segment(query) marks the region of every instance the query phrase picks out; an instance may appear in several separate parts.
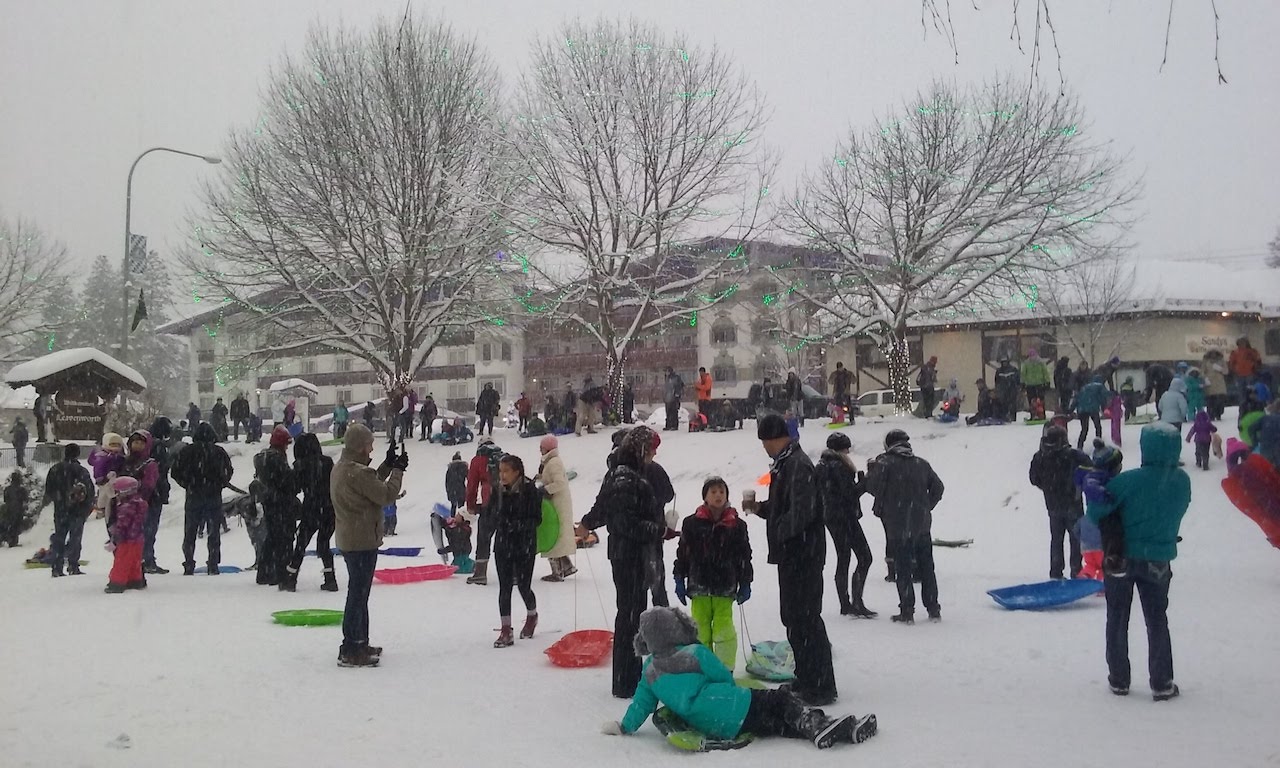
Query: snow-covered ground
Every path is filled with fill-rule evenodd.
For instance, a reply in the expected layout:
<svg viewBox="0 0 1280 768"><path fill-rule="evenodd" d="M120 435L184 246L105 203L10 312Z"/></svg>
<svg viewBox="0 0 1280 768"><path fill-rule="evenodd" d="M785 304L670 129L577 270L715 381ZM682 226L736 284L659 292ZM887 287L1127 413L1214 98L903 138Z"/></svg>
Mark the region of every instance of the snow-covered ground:
<svg viewBox="0 0 1280 768"><path fill-rule="evenodd" d="M467 586L462 578L400 586L375 585L371 604L373 641L387 648L380 669L338 669L339 628L284 628L271 623L272 610L342 606L344 593L321 593L318 561L306 561L296 595L254 585L252 574L184 577L180 574L181 494L177 489L158 538L160 561L178 573L151 577L148 591L115 596L101 593L109 563L101 521L89 521L85 551L87 577L52 580L46 571L21 567L52 526L48 512L19 550L0 549L0 759L4 766L395 766L422 765L506 766L662 765L681 758L650 725L628 738L599 735L600 721L620 718L627 703L611 698L608 667L571 671L550 666L542 651L566 631L612 626L613 591L604 546L578 552L578 575L562 585L534 581L542 618L536 639L495 650L496 587ZM905 627L889 623L897 595L883 580L883 533L868 509L864 523L877 558L866 601L882 618L865 622L840 617L829 585L825 603L841 697L833 711L877 713L881 733L866 744L823 751L786 739L760 741L741 751L688 758L738 766L773 766L796 759L811 765L951 766L1255 766L1280 764L1274 705L1280 669L1274 662L1280 559L1249 520L1231 507L1218 486L1223 464L1199 472L1187 456L1194 500L1185 521L1169 610L1180 699L1156 705L1147 695L1145 634L1137 605L1131 628L1134 694L1119 699L1106 691L1101 597L1048 613L1010 612L994 606L986 589L1048 578L1047 523L1041 497L1026 481L1026 468L1041 430L1017 425L977 428L906 420L860 423L848 430L859 466L878 451L884 432L897 425L910 431L917 454L932 461L948 488L934 519L937 538L975 538L970 549L936 549L944 622ZM752 431L723 434L664 433L659 458L673 477L682 514L692 513L705 475L723 474L735 500L769 465ZM427 514L443 497L443 468L455 449L415 442L395 546L431 546ZM744 610L752 639L781 639L774 569L765 563L764 523L750 518L758 581ZM588 509L604 470L609 433L560 440L566 465L580 474L573 484L577 517ZM234 524L223 545L223 563L248 566L253 558L245 532ZM497 442L537 466L537 443L499 429ZM804 446L815 456L830 432L814 421L803 432ZM1137 465L1137 427L1125 431L1129 467ZM235 455L236 483L248 482L250 455ZM434 555L417 560L382 558L381 567L438 562Z"/></svg>

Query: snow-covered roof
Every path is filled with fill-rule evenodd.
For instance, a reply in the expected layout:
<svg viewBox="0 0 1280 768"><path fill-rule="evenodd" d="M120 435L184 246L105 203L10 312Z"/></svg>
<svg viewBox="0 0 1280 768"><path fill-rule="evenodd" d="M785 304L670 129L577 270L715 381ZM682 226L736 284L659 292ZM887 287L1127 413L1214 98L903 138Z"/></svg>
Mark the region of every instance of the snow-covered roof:
<svg viewBox="0 0 1280 768"><path fill-rule="evenodd" d="M313 394L319 395L319 390L317 386L305 380L298 378L291 378L276 382L270 385L269 390L275 392L285 391L296 388L309 391Z"/></svg>
<svg viewBox="0 0 1280 768"><path fill-rule="evenodd" d="M15 389L78 366L92 362L104 367L121 378L135 384L140 390L147 388L146 380L138 371L103 352L95 348L75 348L55 352L15 366L5 375L5 382Z"/></svg>

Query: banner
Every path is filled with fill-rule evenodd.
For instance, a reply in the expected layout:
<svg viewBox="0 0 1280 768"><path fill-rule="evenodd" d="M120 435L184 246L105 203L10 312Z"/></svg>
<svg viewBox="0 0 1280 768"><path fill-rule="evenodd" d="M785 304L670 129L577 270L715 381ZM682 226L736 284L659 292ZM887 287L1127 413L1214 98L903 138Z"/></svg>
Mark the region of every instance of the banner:
<svg viewBox="0 0 1280 768"><path fill-rule="evenodd" d="M1234 341L1230 336L1214 335L1186 335L1186 349L1188 354L1197 358L1203 357L1205 353L1211 350L1216 350L1222 352L1224 356L1229 355L1234 346Z"/></svg>

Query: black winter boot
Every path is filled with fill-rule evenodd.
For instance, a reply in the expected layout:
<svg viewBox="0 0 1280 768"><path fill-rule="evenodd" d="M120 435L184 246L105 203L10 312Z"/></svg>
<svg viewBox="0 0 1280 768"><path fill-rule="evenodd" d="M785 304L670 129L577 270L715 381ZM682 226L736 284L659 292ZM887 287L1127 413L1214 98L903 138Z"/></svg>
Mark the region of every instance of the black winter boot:
<svg viewBox="0 0 1280 768"><path fill-rule="evenodd" d="M846 581L837 577L836 582L836 590L839 601L841 615L853 615L853 604L850 599L850 591L849 586Z"/></svg>
<svg viewBox="0 0 1280 768"><path fill-rule="evenodd" d="M281 579L278 586L279 591L296 592L298 572L289 567Z"/></svg>
<svg viewBox="0 0 1280 768"><path fill-rule="evenodd" d="M873 619L877 617L878 613L867 608L863 601L863 595L865 587L865 575L855 573L853 578L852 601L852 615L857 618Z"/></svg>
<svg viewBox="0 0 1280 768"><path fill-rule="evenodd" d="M886 561L887 573L884 580L887 582L896 582L896 569L893 561Z"/></svg>
<svg viewBox="0 0 1280 768"><path fill-rule="evenodd" d="M340 591L336 581L335 574L332 569L326 569L324 572L324 580L321 587L322 591L335 592Z"/></svg>

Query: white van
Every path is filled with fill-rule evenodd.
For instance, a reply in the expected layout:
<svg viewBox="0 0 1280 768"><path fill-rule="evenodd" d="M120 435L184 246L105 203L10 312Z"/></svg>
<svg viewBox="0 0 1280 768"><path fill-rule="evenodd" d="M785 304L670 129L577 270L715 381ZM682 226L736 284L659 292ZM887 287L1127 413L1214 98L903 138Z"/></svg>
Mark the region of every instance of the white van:
<svg viewBox="0 0 1280 768"><path fill-rule="evenodd" d="M895 394L892 389L873 390L859 395L855 401L863 417L879 417L892 416L896 414L896 403ZM921 401L922 395L920 388L911 388L912 410L918 407ZM941 413L942 402L939 397L932 415L936 416Z"/></svg>

